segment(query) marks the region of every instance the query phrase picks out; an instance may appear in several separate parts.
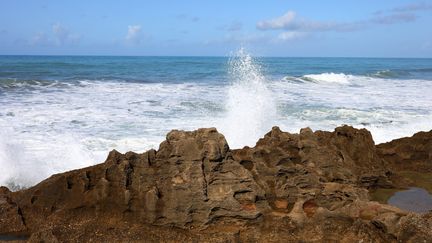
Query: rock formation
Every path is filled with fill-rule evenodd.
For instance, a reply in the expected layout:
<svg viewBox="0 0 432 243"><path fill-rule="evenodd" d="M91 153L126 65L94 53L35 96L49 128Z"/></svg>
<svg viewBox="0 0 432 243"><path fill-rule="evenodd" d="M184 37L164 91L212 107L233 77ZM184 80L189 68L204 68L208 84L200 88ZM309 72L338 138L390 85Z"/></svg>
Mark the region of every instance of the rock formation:
<svg viewBox="0 0 432 243"><path fill-rule="evenodd" d="M390 162L390 164L393 170L408 170L426 172L432 172L432 136L431 132L418 132L411 137L398 139L392 141L384 144L377 145L377 149L379 156Z"/></svg>
<svg viewBox="0 0 432 243"><path fill-rule="evenodd" d="M124 154L114 151L110 152L105 162L94 166L54 175L35 186L21 191L11 192L5 187L0 188L0 235L28 236L30 242L82 241L207 242L353 242L432 242L432 213L422 214L409 213L397 208L369 200L369 190L396 187L394 180L398 168L403 165L409 167L411 163L422 163L429 167L432 156L432 131L377 146L373 142L371 134L366 130L345 126L336 128L334 132L314 131L308 128L301 130L299 134L290 134L275 127L256 143L256 147L231 150L224 137L213 128L189 132L172 130L158 149L139 154L131 152Z"/></svg>

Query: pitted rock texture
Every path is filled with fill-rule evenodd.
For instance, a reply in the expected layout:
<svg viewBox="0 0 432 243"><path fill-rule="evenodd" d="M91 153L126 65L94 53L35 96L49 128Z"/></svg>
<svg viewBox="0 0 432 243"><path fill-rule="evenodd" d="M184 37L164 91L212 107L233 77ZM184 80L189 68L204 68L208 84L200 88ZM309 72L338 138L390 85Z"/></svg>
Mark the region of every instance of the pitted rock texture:
<svg viewBox="0 0 432 243"><path fill-rule="evenodd" d="M345 126L336 128L334 132L314 131L308 128L301 130L299 134L290 134L275 127L258 142L255 147L231 150L222 134L213 128L201 129L191 132L172 130L158 149L139 154L131 152L124 154L112 150L104 163L81 169L54 175L35 186L21 191L11 192L6 188L0 189L0 234L28 235L30 242L46 242L65 241L75 242L90 241L102 242L111 241L176 242L284 242L288 241L317 242L350 242L354 241L373 242L415 242L432 239L432 231L427 230L432 223L431 213L424 215L412 214L391 206L369 201L368 189L392 187L390 163L397 163L383 158L383 147L378 154L370 133L366 130ZM427 145L422 150L427 150Z"/></svg>
<svg viewBox="0 0 432 243"><path fill-rule="evenodd" d="M391 166L394 170L408 170L426 172L432 173L432 131L427 132L419 132L415 134L411 137L402 138L394 140L390 142L377 145L377 151L380 157L388 161Z"/></svg>

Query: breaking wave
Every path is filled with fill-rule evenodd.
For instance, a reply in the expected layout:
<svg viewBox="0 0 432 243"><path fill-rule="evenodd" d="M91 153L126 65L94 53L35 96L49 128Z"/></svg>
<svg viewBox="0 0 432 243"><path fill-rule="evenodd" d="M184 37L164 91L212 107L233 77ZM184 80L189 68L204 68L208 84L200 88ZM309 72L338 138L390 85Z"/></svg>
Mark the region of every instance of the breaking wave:
<svg viewBox="0 0 432 243"><path fill-rule="evenodd" d="M334 83L345 84L349 84L353 77L352 75L347 75L343 73L324 73L320 74L313 74L305 75L301 78L307 81L309 81L321 83Z"/></svg>
<svg viewBox="0 0 432 243"><path fill-rule="evenodd" d="M311 74L304 75L300 77L289 76L285 76L282 80L298 83L307 83L328 84L350 84L358 80L369 78L365 76L358 76L349 74L339 73L335 73L329 72L331 73Z"/></svg>

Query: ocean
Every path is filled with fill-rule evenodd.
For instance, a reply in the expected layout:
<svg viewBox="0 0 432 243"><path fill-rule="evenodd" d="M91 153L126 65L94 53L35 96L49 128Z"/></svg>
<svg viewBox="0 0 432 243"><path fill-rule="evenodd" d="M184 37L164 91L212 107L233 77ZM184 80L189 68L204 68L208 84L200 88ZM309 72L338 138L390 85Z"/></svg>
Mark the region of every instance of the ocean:
<svg viewBox="0 0 432 243"><path fill-rule="evenodd" d="M370 130L376 143L380 143L404 136L410 136L419 130L432 130L432 59L364 58L307 58L255 57L240 49L230 57L136 57L84 56L0 56L0 184L16 189L33 185L50 175L103 162L110 150L143 152L151 148L157 149L160 142L164 140L166 133L173 129L192 130L203 127L215 127L224 134L231 148L251 146L275 125L285 131L298 132L300 128L309 127L315 130L331 130L343 124Z"/></svg>

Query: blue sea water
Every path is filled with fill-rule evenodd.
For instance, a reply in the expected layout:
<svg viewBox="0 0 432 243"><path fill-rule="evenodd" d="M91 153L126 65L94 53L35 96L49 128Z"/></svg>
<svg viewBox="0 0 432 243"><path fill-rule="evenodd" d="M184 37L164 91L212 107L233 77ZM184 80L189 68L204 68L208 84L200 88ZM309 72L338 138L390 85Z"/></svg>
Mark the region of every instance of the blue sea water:
<svg viewBox="0 0 432 243"><path fill-rule="evenodd" d="M192 130L201 127L215 127L225 135L231 147L236 148L253 144L276 124L286 131L298 132L300 128L308 126L315 130L333 130L335 126L346 124L370 130L377 143L404 136L409 136L418 130L432 130L432 59L354 58L285 58L253 57L241 50L232 57L151 57L67 56L0 56L0 166L3 172L0 176L0 184L18 187L31 185L54 173L90 165L103 161L109 150L116 149L122 152L131 150L141 152L151 148L157 148L167 132L173 129Z"/></svg>
<svg viewBox="0 0 432 243"><path fill-rule="evenodd" d="M2 89L9 80L21 81L64 82L78 82L84 80L150 83L223 83L229 82L227 70L229 57L175 57L95 56L0 56L0 77L2 81ZM411 79L432 79L432 59L398 58L309 58L263 57L254 59L262 68L263 74L271 79L280 79L287 76L299 77L309 74L334 73L341 73L382 78Z"/></svg>

